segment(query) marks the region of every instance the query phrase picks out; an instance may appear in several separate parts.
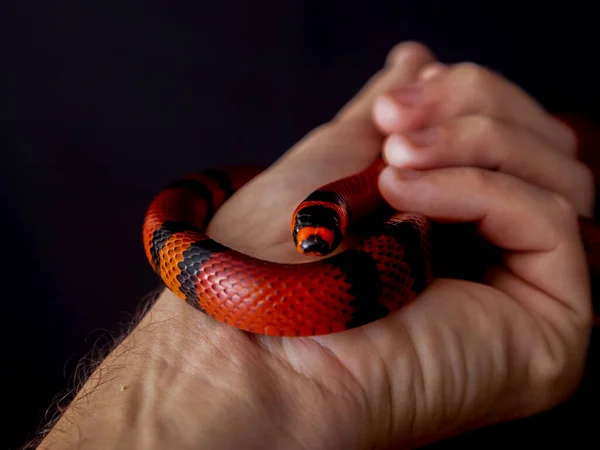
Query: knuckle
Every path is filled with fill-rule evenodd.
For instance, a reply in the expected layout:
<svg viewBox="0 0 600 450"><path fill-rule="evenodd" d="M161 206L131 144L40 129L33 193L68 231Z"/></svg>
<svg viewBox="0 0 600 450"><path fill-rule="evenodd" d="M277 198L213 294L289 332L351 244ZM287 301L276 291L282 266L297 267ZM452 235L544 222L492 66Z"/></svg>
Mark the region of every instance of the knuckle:
<svg viewBox="0 0 600 450"><path fill-rule="evenodd" d="M431 55L430 49L423 44L417 41L405 41L394 46L390 52L390 55L394 54L399 55L408 55L427 56Z"/></svg>
<svg viewBox="0 0 600 450"><path fill-rule="evenodd" d="M498 76L488 69L474 63L466 62L458 65L455 69L453 82L455 89L459 91L462 98L462 102L466 104L472 104L470 108L476 108L477 112L487 114L495 115L502 106L503 99L499 97L500 87L500 80Z"/></svg>
<svg viewBox="0 0 600 450"><path fill-rule="evenodd" d="M593 209L593 204L595 195L596 185L596 181L594 173L589 167L583 164L580 164L580 173L576 175L580 186L576 194L579 199L586 209ZM591 213L594 211L581 211Z"/></svg>
<svg viewBox="0 0 600 450"><path fill-rule="evenodd" d="M573 202L568 199L565 195L555 192L550 192L550 195L553 207L557 217L561 218L567 223L572 221L576 221L578 216L576 208Z"/></svg>
<svg viewBox="0 0 600 450"><path fill-rule="evenodd" d="M582 363L580 355L573 356L570 348L565 346L564 339L558 336L548 336L545 351L537 355L532 361L532 369L531 373L536 385L536 390L540 397L552 404L557 402L561 398L571 391L575 386L575 380L579 377L573 377L575 371L577 376L581 375Z"/></svg>
<svg viewBox="0 0 600 450"><path fill-rule="evenodd" d="M478 146L485 155L486 166L491 169L502 170L507 166L511 166L511 159L515 157L510 144L511 138L506 126L499 120L487 115L478 115L476 123L474 127Z"/></svg>
<svg viewBox="0 0 600 450"><path fill-rule="evenodd" d="M469 125L469 130L476 136L478 140L485 142L494 139L497 134L498 129L498 125L496 121L491 117L483 114L479 114L472 117L472 121Z"/></svg>
<svg viewBox="0 0 600 450"><path fill-rule="evenodd" d="M454 120L440 126L440 128L444 129L445 134L444 138L448 137L458 144L465 144L469 141L473 140L488 139L495 131L495 124L493 119L488 116L479 114L476 114Z"/></svg>
<svg viewBox="0 0 600 450"><path fill-rule="evenodd" d="M580 176L587 192L593 193L595 189L595 176L593 170L589 167L585 165L581 164L581 170L582 172Z"/></svg>
<svg viewBox="0 0 600 450"><path fill-rule="evenodd" d="M475 160L489 168L490 164L494 168L503 162L503 156L495 148L505 148L505 146L496 144L500 141L504 139L502 131L502 125L495 119L487 115L481 114L475 114L456 121L452 122L445 132L444 139L449 141L449 146L457 152L462 151L469 153ZM494 142L494 146L489 144Z"/></svg>
<svg viewBox="0 0 600 450"><path fill-rule="evenodd" d="M493 184L495 179L497 178L497 174L488 170L477 168L469 167L465 167L463 176L466 184L471 189L475 191L479 191L488 190L491 184Z"/></svg>
<svg viewBox="0 0 600 450"><path fill-rule="evenodd" d="M561 115L563 114L554 115L550 114L550 118L552 119L555 130L557 130L557 134L559 141L564 150L571 154L576 154L579 150L579 138L577 128L577 118L574 124L572 115Z"/></svg>
<svg viewBox="0 0 600 450"><path fill-rule="evenodd" d="M578 142L578 138L576 132L570 127L564 124L557 121L558 123L558 129L560 129L562 134L565 137L561 138L564 140L566 149L569 153L575 153L577 150Z"/></svg>
<svg viewBox="0 0 600 450"><path fill-rule="evenodd" d="M575 236L574 232L578 227L578 216L573 202L566 196L560 193L553 191L544 191L547 195L546 199L541 199L540 212L543 216L546 223L547 243L548 247L553 249L564 243L566 238L570 240Z"/></svg>
<svg viewBox="0 0 600 450"><path fill-rule="evenodd" d="M430 49L423 44L417 41L405 41L394 46L389 52L386 60L388 65L394 66L397 65L406 59L435 59L435 56Z"/></svg>
<svg viewBox="0 0 600 450"><path fill-rule="evenodd" d="M467 88L478 91L487 89L495 84L495 76L487 69L475 63L469 62L465 62L457 65L456 68L456 75Z"/></svg>
<svg viewBox="0 0 600 450"><path fill-rule="evenodd" d="M444 64L439 62L440 61L436 61L428 64L423 68L420 75L420 79L423 81L429 81L435 79L445 71L446 67Z"/></svg>

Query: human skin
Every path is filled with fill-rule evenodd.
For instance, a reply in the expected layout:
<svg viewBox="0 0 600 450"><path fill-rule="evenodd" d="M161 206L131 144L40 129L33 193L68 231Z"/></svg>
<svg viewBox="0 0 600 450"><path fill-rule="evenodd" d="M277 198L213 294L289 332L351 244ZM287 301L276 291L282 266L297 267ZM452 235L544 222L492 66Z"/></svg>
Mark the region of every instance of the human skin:
<svg viewBox="0 0 600 450"><path fill-rule="evenodd" d="M136 326L96 369L39 448L179 449L228 448L325 449L410 448L482 426L534 414L557 405L571 394L581 379L591 328L591 303L586 261L578 230L577 215L590 215L593 198L593 183L589 171L575 160L575 137L514 84L473 64L443 65L421 44L407 42L393 49L384 68L330 122L313 131L218 210L207 233L221 243L260 259L295 263L305 259L295 251L289 235L290 214L309 192L328 182L366 168L381 151L388 164L378 182L383 197L396 209L421 212L438 221L475 223L481 236L504 250L501 264L490 268L479 282L437 278L413 303L372 324L337 334L299 339L251 335L212 320L165 291Z"/></svg>

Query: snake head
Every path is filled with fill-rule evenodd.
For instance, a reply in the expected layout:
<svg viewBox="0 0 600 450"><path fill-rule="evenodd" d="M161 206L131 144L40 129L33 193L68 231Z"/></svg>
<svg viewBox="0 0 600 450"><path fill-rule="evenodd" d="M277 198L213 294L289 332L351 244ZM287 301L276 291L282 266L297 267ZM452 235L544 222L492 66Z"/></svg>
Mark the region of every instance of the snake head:
<svg viewBox="0 0 600 450"><path fill-rule="evenodd" d="M340 218L338 212L333 208L323 205L311 205L299 209L294 216L293 231L293 237L296 248L301 254L312 256L325 256L330 254L338 247L342 240L342 233L340 229Z"/></svg>

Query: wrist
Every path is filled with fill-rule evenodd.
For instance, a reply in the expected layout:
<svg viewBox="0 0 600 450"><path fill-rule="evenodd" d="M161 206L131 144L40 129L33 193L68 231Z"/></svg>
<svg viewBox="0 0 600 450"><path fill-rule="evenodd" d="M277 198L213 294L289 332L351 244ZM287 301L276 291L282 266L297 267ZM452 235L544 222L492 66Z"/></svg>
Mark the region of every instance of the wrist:
<svg viewBox="0 0 600 450"><path fill-rule="evenodd" d="M243 443L244 448L264 448L267 442L270 448L346 448L335 432L339 423L338 413L328 406L324 398L315 398L314 389L308 394L290 378L298 377L298 373L293 371L260 344L246 334L216 323L165 291L138 325L110 354L91 375L40 448L75 448L84 441L100 448L171 448L186 449L209 448L237 448ZM348 444L357 444L354 438Z"/></svg>

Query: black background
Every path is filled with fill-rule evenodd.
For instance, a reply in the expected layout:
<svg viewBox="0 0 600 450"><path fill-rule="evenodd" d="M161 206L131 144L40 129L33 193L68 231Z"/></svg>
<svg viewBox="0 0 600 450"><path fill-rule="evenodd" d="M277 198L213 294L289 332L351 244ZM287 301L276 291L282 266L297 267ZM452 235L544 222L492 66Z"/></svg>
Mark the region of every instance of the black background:
<svg viewBox="0 0 600 450"><path fill-rule="evenodd" d="M237 162L270 163L310 129L329 119L383 63L388 50L396 43L407 39L423 41L445 62L472 61L489 66L521 85L551 110L570 110L598 119L598 35L592 3L504 2L493 8L482 2L413 1L359 2L314 0L266 1L143 1L7 0L0 5L0 215L2 298L2 405L8 417L0 448L19 448L40 423L55 394L66 387L77 362L106 331L127 320L142 297L158 283L141 249L141 223L147 204L163 185L196 169ZM474 434L457 442L522 444L530 439L538 444L565 439L578 448L591 431L582 408L599 400L595 388L591 387L551 414Z"/></svg>

